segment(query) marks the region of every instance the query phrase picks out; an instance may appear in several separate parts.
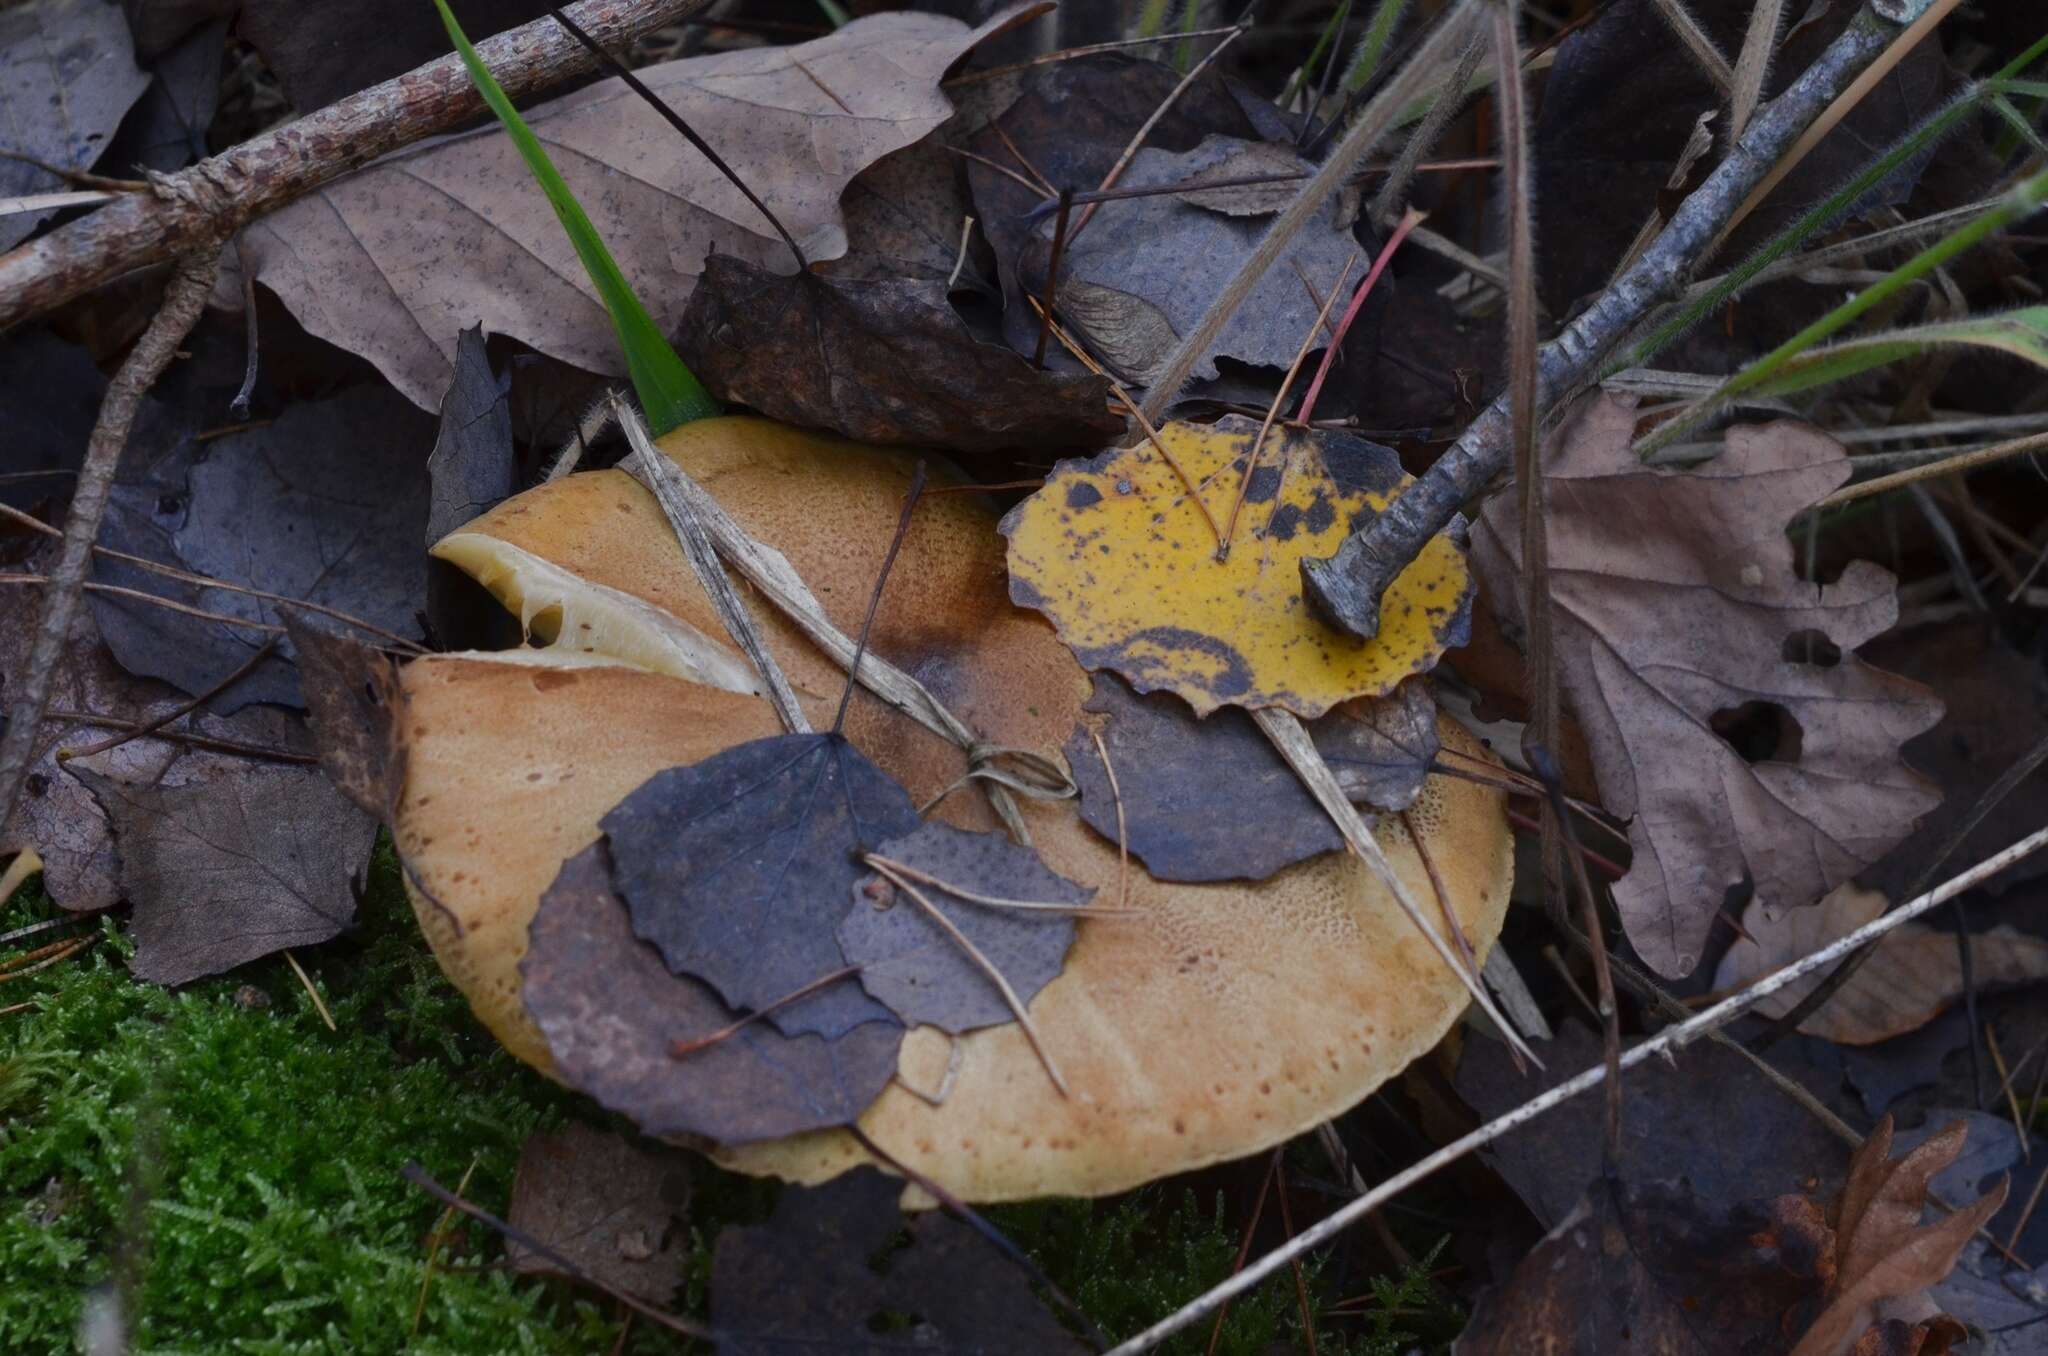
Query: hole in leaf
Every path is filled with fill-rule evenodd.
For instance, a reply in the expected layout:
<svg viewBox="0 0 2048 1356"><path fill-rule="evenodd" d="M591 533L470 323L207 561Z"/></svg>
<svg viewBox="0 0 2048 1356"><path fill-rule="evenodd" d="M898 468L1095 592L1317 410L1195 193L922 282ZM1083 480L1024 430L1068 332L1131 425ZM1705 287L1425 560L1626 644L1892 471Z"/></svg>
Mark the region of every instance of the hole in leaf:
<svg viewBox="0 0 2048 1356"><path fill-rule="evenodd" d="M1782 644L1781 656L1786 662L1810 665L1824 669L1836 667L1842 659L1842 650L1821 631L1812 627L1791 633Z"/></svg>
<svg viewBox="0 0 2048 1356"><path fill-rule="evenodd" d="M1732 708L1723 708L1712 715L1711 726L1747 763L1778 762L1796 763L1802 755L1803 729L1788 710L1777 702L1751 701Z"/></svg>

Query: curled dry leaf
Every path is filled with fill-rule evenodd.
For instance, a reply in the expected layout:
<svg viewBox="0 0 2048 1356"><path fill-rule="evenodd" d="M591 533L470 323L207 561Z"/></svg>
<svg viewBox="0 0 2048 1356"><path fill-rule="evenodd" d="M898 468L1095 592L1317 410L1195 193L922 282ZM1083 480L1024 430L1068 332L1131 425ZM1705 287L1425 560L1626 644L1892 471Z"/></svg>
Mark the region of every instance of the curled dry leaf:
<svg viewBox="0 0 2048 1356"><path fill-rule="evenodd" d="M1353 437L1276 428L1269 433L1245 497L1244 520L1226 558L1217 559L1218 534L1246 472L1259 424L1231 415L1212 427L1172 422L1160 430L1160 440L1209 505L1206 515L1161 451L1149 441L1058 465L1045 486L1006 516L1012 600L1045 613L1085 667L1122 673L1140 692L1173 691L1205 718L1221 706L1280 707L1308 720L1353 697L1385 695L1411 675L1429 671L1446 647L1463 642L1469 622L1471 582L1460 549L1446 536L1435 537L1389 589L1380 633L1368 642L1345 636L1320 621L1304 601L1298 561L1328 554L1410 483L1392 450Z"/></svg>
<svg viewBox="0 0 2048 1356"><path fill-rule="evenodd" d="M757 1021L680 1056L675 1047L719 1035L740 1017L706 983L670 973L656 949L634 937L627 909L613 887L610 857L600 842L569 859L543 896L530 928L530 949L519 963L525 1009L539 1029L556 1075L654 1135L690 1135L736 1144L847 1124L872 1102L891 1078L904 1031L893 1019L856 1025L837 1037L785 1035L768 1020Z"/></svg>
<svg viewBox="0 0 2048 1356"><path fill-rule="evenodd" d="M901 1182L868 1168L816 1188L786 1187L766 1224L729 1227L717 1237L709 1297L719 1356L790 1356L801 1351L869 1356L913 1346L997 1356L1068 1356L1085 1350L1039 1302L1026 1275L968 1226L941 1212L927 1213L910 1226L907 1246L896 1246L904 1226L896 1205ZM915 1320L914 1339L891 1332L906 1314Z"/></svg>
<svg viewBox="0 0 2048 1356"><path fill-rule="evenodd" d="M292 203L243 232L250 265L310 332L368 359L416 404L433 405L447 386L459 329L476 323L592 372L621 373L615 334L568 240L501 129L493 125L406 149ZM973 44L1012 21L1013 9L974 29L935 14L892 13L863 18L812 42L707 55L649 66L636 74L721 153L794 235L812 260L830 258L845 247L837 199L862 167L925 136L951 113L937 80ZM787 247L754 207L655 112L612 77L524 112L659 326L674 329L705 259L715 250L776 267L791 266Z"/></svg>
<svg viewBox="0 0 2048 1356"><path fill-rule="evenodd" d="M1828 1002L1800 1023L1800 1031L1846 1045L1868 1045L1917 1030L1963 996L1966 986L1954 934L1917 921L1905 923L1877 942L1875 952ZM1813 907L1775 911L1753 902L1743 917L1743 933L1721 960L1714 983L1722 990L1744 986L1875 920L1888 907L1885 895L1850 884L1841 885ZM2004 923L1976 936L1972 980L1979 990L2048 980L2048 942ZM1785 987L1757 1005L1759 1013L1781 1017L1824 980L1825 971Z"/></svg>
<svg viewBox="0 0 2048 1356"><path fill-rule="evenodd" d="M1482 1299L1454 1349L1456 1356L1507 1356L1539 1351L1604 1356L1649 1352L1679 1356L1783 1350L1787 1313L1820 1292L1833 1238L1819 1205L1795 1194L1727 1210L1697 1196L1682 1182L1639 1186L1597 1180L1577 1206L1518 1266L1503 1289Z"/></svg>
<svg viewBox="0 0 2048 1356"><path fill-rule="evenodd" d="M1879 1304L1916 1295L1946 1278L1977 1229L1998 1212L2007 1195L2007 1179L1981 1199L1921 1225L1930 1180L1962 1153L1967 1129L1959 1122L1897 1159L1889 1158L1892 1124L1887 1115L1856 1154L1835 1217L1836 1253L1827 1306L1793 1349L1792 1356L1836 1356L1873 1325Z"/></svg>
<svg viewBox="0 0 2048 1356"><path fill-rule="evenodd" d="M1100 376L1039 371L1014 351L978 341L951 307L943 280L829 277L808 273L785 277L738 258L715 256L707 260L682 321L678 351L713 392L791 424L819 428L867 441L962 452L1096 445L1124 430L1124 419L1108 410L1109 382Z"/></svg>
<svg viewBox="0 0 2048 1356"><path fill-rule="evenodd" d="M120 894L135 906L129 929L137 948L130 968L139 978L176 985L225 970L284 948L328 941L347 927L354 917L356 881L368 861L377 826L313 768L218 758L170 783L133 783L75 768L108 817L117 849Z"/></svg>
<svg viewBox="0 0 2048 1356"><path fill-rule="evenodd" d="M1103 716L1101 735L1110 757L1107 770L1087 725L1077 729L1063 750L1079 790L1082 818L1110 842L1124 834L1131 852L1159 879L1192 882L1265 878L1294 862L1344 847L1343 839L1289 766L1243 712L1226 708L1200 720L1170 692L1140 696L1118 675L1103 671L1084 710ZM1308 727L1316 745L1351 799L1381 810L1405 810L1420 793L1439 747L1434 703L1422 681L1411 678L1386 697L1357 699L1334 708Z"/></svg>
<svg viewBox="0 0 2048 1356"><path fill-rule="evenodd" d="M137 68L127 23L119 7L101 0L32 0L0 11L0 125L5 148L74 170L85 170L97 160L126 113L149 85L149 77ZM69 186L57 177L21 160L0 159L0 198L61 191ZM0 251L15 246L53 213L55 209L0 216Z"/></svg>
<svg viewBox="0 0 2048 1356"><path fill-rule="evenodd" d="M658 947L673 972L702 979L738 1008L763 1009L846 965L834 935L864 874L859 853L918 829L917 812L904 788L838 734L790 734L740 744L692 766L670 768L650 778L603 817L618 886L631 911L635 933ZM790 1036L814 1031L835 1038L862 1023L889 1019L889 1010L853 983L838 983L769 1012L768 1019Z"/></svg>
<svg viewBox="0 0 2048 1356"><path fill-rule="evenodd" d="M1054 874L1031 850L996 833L973 833L936 821L874 847L875 854L921 873L907 878L946 916L1026 1004L1059 973L1075 935L1075 919L1056 912L1018 910L974 901L958 891L990 897L1081 908L1097 893ZM852 892L850 909L837 934L847 962L862 966L860 984L908 1025L929 1024L955 1034L1016 1019L994 982L926 912L879 876L867 876Z"/></svg>
<svg viewBox="0 0 2048 1356"><path fill-rule="evenodd" d="M1730 888L1749 879L1759 900L1778 909L1808 905L1886 853L1937 800L1930 786L1899 759L1899 745L1940 718L1940 707L1921 686L1873 668L1849 652L1892 624L1897 612L1891 574L1860 560L1825 587L1797 578L1785 529L1791 518L1849 478L1850 464L1841 446L1815 429L1788 422L1728 430L1726 451L1712 462L1682 472L1645 467L1632 454L1633 405L1604 394L1583 404L1560 431L1546 467L1554 631L1562 693L1588 740L1606 808L1629 819L1634 864L1614 890L1627 936L1648 963L1664 975L1685 975L1697 964L1710 922ZM1514 495L1489 502L1473 536L1474 561L1505 624L1519 627L1519 515ZM1771 755L1752 762L1713 729L1715 718L1758 712L1782 716L1785 734ZM1842 653L1834 667L1800 662L1805 638L1817 632Z"/></svg>
<svg viewBox="0 0 2048 1356"><path fill-rule="evenodd" d="M677 1151L643 1146L619 1134L574 1123L558 1133L529 1135L522 1146L507 1212L508 1223L569 1259L587 1276L658 1305L667 1303L683 1279L687 1237L682 1227L691 1191L687 1164ZM508 1238L507 1259L516 1272L571 1278L550 1260Z"/></svg>

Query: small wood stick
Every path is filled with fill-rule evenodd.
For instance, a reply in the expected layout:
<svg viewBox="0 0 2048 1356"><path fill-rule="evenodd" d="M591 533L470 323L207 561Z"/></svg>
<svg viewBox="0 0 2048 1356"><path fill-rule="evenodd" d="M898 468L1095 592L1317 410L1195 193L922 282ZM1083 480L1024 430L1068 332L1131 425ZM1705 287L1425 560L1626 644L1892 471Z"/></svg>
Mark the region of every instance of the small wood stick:
<svg viewBox="0 0 2048 1356"><path fill-rule="evenodd" d="M1069 216L1072 200L1072 188L1061 190L1050 251L1044 299L1039 305L1040 325L1033 357L1033 366L1042 370L1053 313L1056 307L1059 269L1067 240Z"/></svg>
<svg viewBox="0 0 2048 1356"><path fill-rule="evenodd" d="M286 949L283 954L285 958L315 1007L317 1013L330 1031L338 1030L335 1020L319 992L291 949Z"/></svg>
<svg viewBox="0 0 2048 1356"><path fill-rule="evenodd" d="M202 693L180 704L162 715L138 724L134 728L79 748L60 750L56 756L59 762L106 752L136 738L153 733L174 721L196 710L238 682L255 668L275 649L280 637L273 635L234 670Z"/></svg>
<svg viewBox="0 0 2048 1356"><path fill-rule="evenodd" d="M871 855L867 863L918 904L995 986L1012 1012L1041 1061L1050 1079L1063 1097L1070 1097L1071 1093L1055 1062L1043 1042L1026 1008L1004 976L946 915L906 877L881 864Z"/></svg>

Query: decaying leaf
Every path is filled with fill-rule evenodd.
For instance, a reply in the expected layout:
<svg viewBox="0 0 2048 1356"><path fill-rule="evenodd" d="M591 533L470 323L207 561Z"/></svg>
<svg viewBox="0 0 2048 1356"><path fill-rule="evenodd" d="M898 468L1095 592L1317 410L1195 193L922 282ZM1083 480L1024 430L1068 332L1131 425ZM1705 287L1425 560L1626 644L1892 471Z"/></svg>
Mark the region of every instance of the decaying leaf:
<svg viewBox="0 0 2048 1356"><path fill-rule="evenodd" d="M471 326L460 331L451 379L440 403L438 432L427 465L429 504L424 544L428 547L509 496L516 487L516 464L509 396L509 371L503 378L492 372L481 327Z"/></svg>
<svg viewBox="0 0 2048 1356"><path fill-rule="evenodd" d="M690 1195L690 1175L681 1154L671 1149L644 1147L614 1132L574 1123L559 1133L529 1135L522 1147L507 1212L508 1223L573 1261L585 1275L658 1305L667 1303L683 1278L687 1238L682 1226ZM520 1245L516 1238L507 1240L507 1260L519 1274L565 1275L551 1260Z"/></svg>
<svg viewBox="0 0 2048 1356"><path fill-rule="evenodd" d="M1833 1239L1818 1204L1796 1194L1726 1210L1698 1197L1681 1182L1641 1187L1597 1180L1574 1209L1517 1268L1503 1289L1482 1299L1454 1349L1458 1356L1507 1356L1535 1352L1598 1356L1656 1353L1660 1356L1703 1356L1784 1350L1788 1314L1820 1290Z"/></svg>
<svg viewBox="0 0 2048 1356"><path fill-rule="evenodd" d="M1182 181L1190 190L1176 195L1181 202L1230 216L1268 216L1285 210L1300 192L1301 180L1315 169L1289 146L1265 142L1236 142L1228 138L1210 138L1189 159L1209 161ZM1251 184L1228 182L1256 178L1276 178L1278 182ZM1345 224L1341 210L1337 224Z"/></svg>
<svg viewBox="0 0 2048 1356"><path fill-rule="evenodd" d="M1740 1054L1716 1043L1698 1042L1679 1052L1675 1066L1652 1059L1625 1077L1620 1161L1626 1181L1638 1183L1685 1179L1703 1199L1718 1202L1761 1200L1804 1188L1816 1177L1825 1189L1842 1180L1848 1157L1840 1142L1810 1114L1760 1075ZM1545 1228L1555 1228L1577 1207L1584 1184L1601 1172L1603 1111L1597 1098L1579 1098L1502 1136L1484 1155ZM1600 1037L1581 1022L1560 1022L1555 1040L1536 1048L1546 1067L1518 1070L1505 1044L1488 1039L1467 1040L1454 1081L1458 1093L1483 1120L1500 1116L1602 1059ZM1824 1101L1840 1073L1800 1059L1796 1039L1772 1050L1772 1062ZM1702 1134L1701 1126L1741 1125L1741 1134Z"/></svg>
<svg viewBox="0 0 2048 1356"><path fill-rule="evenodd" d="M987 254L970 234L964 260L962 256L963 221L973 215L958 156L939 143L944 131L880 158L849 183L841 202L848 252L817 267L817 272L836 279L908 279L939 282L953 288L994 293L994 284L986 280L977 258Z"/></svg>
<svg viewBox="0 0 2048 1356"><path fill-rule="evenodd" d="M765 1008L847 964L834 936L864 871L856 853L917 829L917 813L903 787L837 734L795 734L750 741L693 765L657 773L603 818L620 892L632 911L635 932L658 947L673 972L702 979L738 1008ZM788 1034L840 1035L862 1023L890 1019L888 1010L853 983L840 983L774 1010L767 1018Z"/></svg>
<svg viewBox="0 0 2048 1356"><path fill-rule="evenodd" d="M6 470L17 479L0 481L0 502L22 509L67 498L94 424L106 382L85 348L62 340L46 329L30 328L0 338L0 399L7 411ZM145 401L144 410L149 412L156 402ZM138 430L138 439L148 437L146 430Z"/></svg>
<svg viewBox="0 0 2048 1356"><path fill-rule="evenodd" d="M1793 1349L1792 1356L1835 1356L1872 1326L1881 1303L1913 1297L1944 1279L1977 1229L1999 1211L2008 1191L2005 1179L1987 1196L1921 1225L1930 1180L1962 1152L1967 1130L1958 1122L1894 1161L1889 1156L1893 1124L1887 1115L1858 1150L1833 1221L1836 1235L1835 1264L1827 1293L1828 1305Z"/></svg>
<svg viewBox="0 0 2048 1356"><path fill-rule="evenodd" d="M1123 431L1124 420L1108 410L1109 382L1100 376L1040 371L1012 350L977 341L949 303L943 280L781 275L743 260L721 255L707 259L681 323L679 352L713 392L788 423L830 430L863 441L964 452L1095 445Z"/></svg>
<svg viewBox="0 0 2048 1356"><path fill-rule="evenodd" d="M830 1040L817 1034L786 1036L768 1020L754 1021L695 1050L676 1047L723 1034L739 1017L706 983L670 973L655 948L635 938L627 909L614 889L610 857L601 842L572 857L543 896L530 930L530 949L520 964L525 1008L538 1026L559 1076L654 1136L693 1135L732 1145L850 1123L877 1097L892 1076L904 1029L892 1019L863 1023Z"/></svg>
<svg viewBox="0 0 2048 1356"><path fill-rule="evenodd" d="M1462 642L1469 622L1470 580L1459 548L1441 534L1398 577L1387 595L1381 630L1372 641L1356 641L1323 624L1303 599L1298 561L1329 553L1409 483L1393 451L1357 438L1276 428L1269 433L1251 480L1239 533L1226 559L1217 559L1217 533L1164 456L1149 442L1058 465L1046 486L1006 516L1012 601L1044 611L1086 668L1118 671L1141 692L1171 691L1205 717L1223 705L1283 708L1310 720L1350 697L1385 695L1410 675L1428 671L1447 646ZM1259 428L1256 421L1231 415L1210 428L1173 422L1160 430L1160 441L1201 492L1218 524L1227 520Z"/></svg>
<svg viewBox="0 0 2048 1356"><path fill-rule="evenodd" d="M1135 129L1152 119L1143 147L1122 173L1119 187L1177 183L1255 149L1276 130L1261 126L1258 100L1236 98L1212 68L1182 90L1179 75L1166 63L1106 53L1043 66L1026 74L1023 93L968 145L979 158L966 165L977 219L994 249L1005 292L1004 337L1023 353L1034 349L1040 321L1023 294L1042 295L1054 220L1036 211L1055 192L1038 183L1093 190L1123 157ZM1090 349L1129 380L1143 385L1158 357L1220 291L1266 223L1260 218L1233 218L1165 196L1104 202L1062 258L1059 315L1085 331ZM1284 368L1315 317L1317 306L1284 255L1225 327L1217 351ZM1317 221L1289 251L1319 294L1325 294L1357 245L1328 221ZM1201 371L1214 375L1213 356Z"/></svg>
<svg viewBox="0 0 2048 1356"><path fill-rule="evenodd" d="M140 978L172 985L223 971L286 947L316 944L338 935L355 916L355 882L367 862L377 827L314 769L244 760L218 760L197 768L174 784L131 783L74 767L108 816L118 850L120 894L135 906L129 930L137 946L131 969Z"/></svg>
<svg viewBox="0 0 2048 1356"><path fill-rule="evenodd" d="M874 854L920 873L909 878L1004 978L1025 1004L1059 973L1075 935L1075 919L1060 913L1011 909L969 900L947 886L992 898L1081 907L1096 893L1054 874L1033 851L999 834L970 832L939 822L928 822L910 834L875 846ZM851 907L837 934L847 962L862 966L860 983L908 1025L933 1025L955 1034L1016 1019L994 982L926 912L879 876L868 876L852 892Z"/></svg>
<svg viewBox="0 0 2048 1356"><path fill-rule="evenodd" d="M1916 1030L1963 997L1965 980L1954 934L1918 921L1904 923L1878 942L1875 952L1823 1006L1801 1022L1799 1030L1843 1044L1868 1045ZM1714 982L1722 989L1744 986L1875 920L1888 906L1884 895L1851 884L1840 886L1813 907L1775 911L1753 902L1744 913L1742 933L1721 960ZM2048 943L2007 923L1988 930L1975 938L1972 981L1981 990L2048 980ZM1765 1015L1781 1017L1824 980L1825 970L1778 991L1756 1006Z"/></svg>
<svg viewBox="0 0 2048 1356"><path fill-rule="evenodd" d="M352 803L380 822L389 823L404 783L406 752L399 725L404 696L396 664L373 647L292 617L285 622L296 649L299 675L322 768L330 780Z"/></svg>
<svg viewBox="0 0 2048 1356"><path fill-rule="evenodd" d="M1243 712L1226 708L1198 720L1181 699L1163 692L1140 697L1115 673L1101 672L1085 710L1104 715L1101 735L1111 760L1107 770L1087 727L1079 728L1063 750L1080 792L1081 817L1111 842L1119 837L1118 800L1122 801L1124 835L1131 851L1158 879L1193 882L1264 878L1294 862L1343 847L1343 840L1296 775ZM1438 750L1435 705L1422 681L1409 679L1388 696L1342 703L1309 726L1312 738L1351 798L1379 810L1404 810L1419 794Z"/></svg>
<svg viewBox="0 0 2048 1356"><path fill-rule="evenodd" d="M118 722L147 722L185 703L169 686L125 673L100 641L89 611L80 611L53 688L52 717L41 726L19 804L0 834L0 856L32 847L42 859L44 888L53 900L67 910L88 911L114 907L124 892L108 815L73 770L89 770L131 786L176 785L212 769L239 767L242 757L188 745L173 738L139 737L84 757L59 761L58 752L79 749L118 735L119 727L90 719L99 715ZM200 713L174 722L166 733L230 739L295 755L309 751L303 723L273 707L246 707L230 718ZM23 674L37 625L40 590L20 586L0 590L0 701L12 701L13 683ZM26 561L27 572L41 573L53 553L45 550ZM274 770L319 782L312 767L279 767ZM363 866L359 857L344 875Z"/></svg>
<svg viewBox="0 0 2048 1356"><path fill-rule="evenodd" d="M425 566L419 551L427 513L424 461L433 437L431 420L385 387L364 385L328 400L294 405L270 425L221 436L200 448L180 447L158 464L132 468L115 490L104 540L121 549L226 581L333 607L402 635L412 632L424 597ZM274 635L105 595L94 596L94 612L119 661L132 672L164 679L194 694L206 691L247 662ZM96 563L96 578L213 612L275 626L282 622L277 605L240 593L183 583L104 557ZM287 640L213 707L226 712L249 702L303 703Z"/></svg>
<svg viewBox="0 0 2048 1356"><path fill-rule="evenodd" d="M218 107L226 42L227 20L215 19L192 31L172 47L146 61L152 81L108 147L104 162L126 176L141 170L174 171L208 154L207 133Z"/></svg>
<svg viewBox="0 0 2048 1356"><path fill-rule="evenodd" d="M0 146L70 169L85 170L97 160L125 114L148 86L148 77L136 67L127 23L119 7L104 0L34 0L0 10ZM68 186L54 175L23 161L0 158L0 198L62 191ZM52 214L55 209L0 216L0 251L13 247Z"/></svg>
<svg viewBox="0 0 2048 1356"><path fill-rule="evenodd" d="M475 323L593 372L622 371L612 326L558 222L502 131L494 125L406 149L289 205L243 232L250 265L310 332L367 358L416 404L431 406L447 386L459 329ZM647 67L636 73L722 155L793 233L811 260L831 258L844 248L838 196L862 168L926 135L951 112L937 80L967 49L1015 17L1007 10L974 31L953 19L922 13L891 13L862 18L810 43L711 54ZM524 112L662 329L674 329L705 258L715 250L774 267L792 267L788 249L755 207L615 77Z"/></svg>
<svg viewBox="0 0 2048 1356"><path fill-rule="evenodd" d="M880 1356L908 1348L975 1352L982 1356L1062 1356L1087 1350L1040 1305L1024 1272L999 1255L968 1226L940 1212L929 1212L910 1226L907 1247L890 1247L904 1229L896 1204L901 1182L865 1167L816 1188L785 1187L767 1224L726 1228L718 1237L711 1276L711 1307L719 1356L792 1356L799 1352L830 1352L847 1356Z"/></svg>
<svg viewBox="0 0 2048 1356"><path fill-rule="evenodd" d="M1682 976L1697 964L1710 922L1729 889L1748 879L1761 901L1777 909L1807 906L1884 854L1936 800L1930 786L1899 759L1899 745L1938 719L1940 706L1918 685L1877 670L1849 653L1892 623L1897 612L1891 574L1859 561L1825 587L1796 577L1787 521L1847 479L1850 465L1841 446L1816 430L1789 422L1731 429L1721 457L1683 472L1644 467L1631 452L1634 407L1604 394L1583 404L1560 431L1546 470L1553 610L1561 690L1587 737L1606 808L1629 819L1634 865L1614 890L1628 938L1659 973ZM1505 625L1518 625L1519 517L1514 495L1491 500L1474 531L1474 559ZM1714 719L1751 713L1782 714L1786 735L1769 755L1752 762L1715 731ZM1817 632L1843 653L1832 669L1798 661L1798 638Z"/></svg>
<svg viewBox="0 0 2048 1356"><path fill-rule="evenodd" d="M1086 345L1121 353L1123 370L1140 379L1165 359L1181 336L1191 331L1260 242L1268 223L1261 214L1218 211L1215 198L1240 190L1213 189L1206 205L1193 205L1170 193L1105 203L1087 228L1062 251L1061 284L1115 290L1157 311L1166 325L1145 327L1159 348L1141 348L1130 325L1103 328L1118 312L1100 305L1070 314L1064 300L1057 307ZM1197 380L1215 379L1218 356L1284 370L1317 320L1321 301L1339 282L1361 249L1333 205L1304 228L1231 316L1213 348L1194 369ZM1314 167L1282 150L1235 138L1212 136L1195 149L1177 154L1147 146L1135 155L1119 187L1136 188L1178 185L1203 176L1222 177L1224 167L1255 155L1269 173L1276 160L1298 173ZM1032 295L1044 295L1054 221L1047 216L1017 257L1018 282Z"/></svg>

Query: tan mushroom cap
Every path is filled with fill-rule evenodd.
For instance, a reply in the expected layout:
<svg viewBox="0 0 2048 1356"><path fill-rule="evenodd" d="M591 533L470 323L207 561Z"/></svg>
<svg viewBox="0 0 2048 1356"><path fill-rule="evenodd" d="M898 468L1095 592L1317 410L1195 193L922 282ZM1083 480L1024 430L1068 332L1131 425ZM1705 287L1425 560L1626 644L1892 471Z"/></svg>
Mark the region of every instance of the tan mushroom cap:
<svg viewBox="0 0 2048 1356"><path fill-rule="evenodd" d="M1257 884L1166 885L1130 864L1130 903L1142 916L1084 921L1063 972L1032 1001L1031 1013L1074 1094L1062 1099L1014 1023L954 1038L929 1027L909 1034L893 1084L860 1121L886 1151L971 1201L1102 1194L1274 1145L1351 1106L1437 1041L1465 1006L1465 992L1363 867L1346 854L1326 854ZM601 631L573 596L533 629L571 638L549 650L421 660L405 670L411 762L397 817L397 843L437 903L414 891L415 908L443 966L509 1050L545 1070L547 1051L516 997L528 923L563 860L596 838L599 818L650 774L780 729L762 699L678 677L640 641L587 642ZM1003 546L984 502L950 493L922 503L875 623L874 649L919 677L984 740L1055 755L1080 717L1090 680L1045 623L1007 601ZM908 458L749 418L692 423L662 443L752 534L785 553L843 630L855 631L900 506ZM709 645L723 635L653 499L621 472L573 475L509 501L436 547L520 612L535 561L663 610ZM1484 955L1501 927L1511 876L1511 841L1498 792L1435 776L1410 814L1474 947ZM922 804L964 770L958 750L862 694L847 733ZM1117 900L1119 854L1065 803L1025 803L1035 845L1052 869ZM815 1183L868 1159L849 1134L833 1131L710 1150L728 1167ZM840 672L763 603L754 603L770 644L820 727L838 700ZM1430 877L1398 819L1378 834L1417 899L1432 898ZM934 813L967 828L993 826L982 794L962 789ZM1444 720L1445 743L1477 754L1473 739Z"/></svg>

